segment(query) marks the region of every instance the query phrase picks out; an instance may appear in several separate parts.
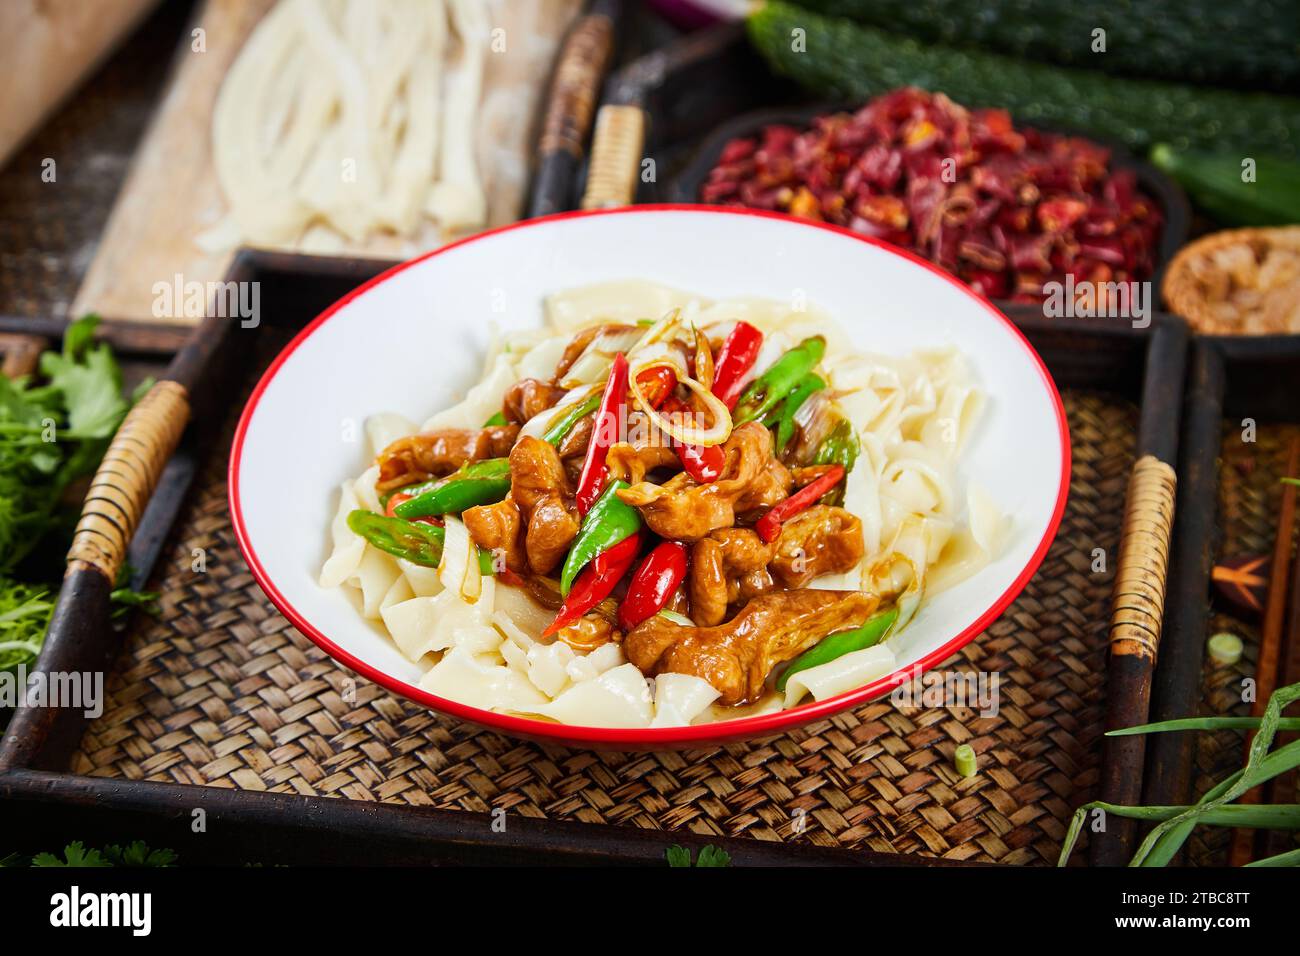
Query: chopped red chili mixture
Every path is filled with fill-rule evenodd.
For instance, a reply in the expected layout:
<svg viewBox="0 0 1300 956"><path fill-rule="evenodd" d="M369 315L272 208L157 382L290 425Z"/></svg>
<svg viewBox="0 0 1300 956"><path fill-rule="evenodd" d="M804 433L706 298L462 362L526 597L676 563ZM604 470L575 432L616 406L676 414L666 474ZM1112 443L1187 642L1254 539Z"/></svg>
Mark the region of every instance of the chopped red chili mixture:
<svg viewBox="0 0 1300 956"><path fill-rule="evenodd" d="M1109 283L1150 278L1163 217L1156 202L1138 191L1134 171L1110 168L1110 150L1089 140L1013 127L1009 113L1000 109L967 110L942 95L905 87L876 98L855 113L843 112L817 117L806 131L782 124L765 127L757 137L730 140L700 191L701 202L768 209L840 225L915 251L949 271L986 296L1029 302L1041 301L1046 282Z"/></svg>

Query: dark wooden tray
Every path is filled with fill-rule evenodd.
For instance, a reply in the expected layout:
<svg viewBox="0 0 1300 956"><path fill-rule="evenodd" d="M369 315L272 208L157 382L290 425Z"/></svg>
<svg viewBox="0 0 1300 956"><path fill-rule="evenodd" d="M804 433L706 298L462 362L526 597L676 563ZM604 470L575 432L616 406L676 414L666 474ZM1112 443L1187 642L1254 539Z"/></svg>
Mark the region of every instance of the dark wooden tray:
<svg viewBox="0 0 1300 956"><path fill-rule="evenodd" d="M1258 623L1211 598L1211 570L1220 557L1245 554L1272 554L1288 442L1300 434L1300 406L1293 396L1300 375L1300 336L1197 338L1191 353L1179 470L1181 481L1170 565L1166 639L1183 650L1177 657L1167 654L1153 687L1152 719L1162 720L1195 715L1249 716L1250 706L1241 699L1241 680L1253 676L1260 635ZM1197 733L1157 734L1152 740L1146 773L1145 804L1183 804L1203 794L1213 783L1242 767L1245 741L1239 732ZM1188 842L1186 859L1198 865L1227 865L1229 830L1200 827ZM1207 661L1204 652L1209 633L1227 629L1242 637L1246 650L1241 660L1230 666ZM1248 444L1241 439L1246 418L1256 423L1256 441Z"/></svg>
<svg viewBox="0 0 1300 956"><path fill-rule="evenodd" d="M877 703L773 740L674 755L602 755L513 741L434 716L363 682L356 706L336 706L343 671L278 618L249 576L229 537L224 488L227 437L250 380L288 336L335 299L382 268L381 263L244 253L229 279L262 283L263 326L246 331L234 320L208 318L163 376L189 400L190 423L162 467L136 527L123 529L130 562L164 596L161 620L138 615L123 632L108 625L108 582L93 554L77 547L38 667L46 671L103 670L109 674L109 709L92 723L77 710L19 709L0 749L0 797L9 801L3 845L23 849L64 839L139 838L178 849L186 862L661 862L668 844L723 845L738 863L950 863L964 860L1050 863L1073 807L1098 795L1125 803L1124 781L1141 779L1141 750L1101 754L1103 727L1132 722L1140 697L1124 689L1142 670L1104 672L1107 647L1121 621L1110 601L1111 576L1087 573L1092 546L1119 554L1126 491L1135 458L1174 460L1186 333L1179 320L1157 314L1151 336L1115 323L1045 321L1032 312L1014 316L1066 391L1077 454L1067 519L1047 562L1014 607L946 667L999 669L1013 701L994 719ZM953 780L946 752L956 740L974 740L989 770L970 781ZM209 549L214 573L201 582L176 570L197 543ZM1122 833L1114 829L1092 844L1101 862L1123 859ZM194 811L202 809L221 840L190 831ZM506 833L494 831L492 808L509 808ZM791 830L791 812L807 810L808 834ZM301 722L310 724L307 750L293 750Z"/></svg>

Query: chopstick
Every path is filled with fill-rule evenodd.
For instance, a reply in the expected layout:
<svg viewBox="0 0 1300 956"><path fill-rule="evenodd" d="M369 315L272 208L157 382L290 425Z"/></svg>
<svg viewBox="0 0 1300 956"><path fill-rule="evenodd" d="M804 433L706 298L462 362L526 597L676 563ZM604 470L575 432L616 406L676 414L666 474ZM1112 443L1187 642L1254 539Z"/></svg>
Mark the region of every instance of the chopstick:
<svg viewBox="0 0 1300 956"><path fill-rule="evenodd" d="M1282 648L1292 544L1296 513L1296 486L1286 483L1283 488L1260 647L1257 660L1255 697L1251 710L1251 716L1260 717L1277 684ZM1229 860L1230 866L1243 866L1253 858L1257 831L1243 828L1234 831ZM1300 438L1293 438L1290 444L1286 475L1293 476L1300 472ZM1262 788L1256 787L1242 795L1238 802L1242 804L1260 803ZM1300 656L1288 650L1286 655L1288 668L1292 657ZM1253 732L1247 735L1247 749L1253 736ZM1294 631L1288 643L1294 643Z"/></svg>
<svg viewBox="0 0 1300 956"><path fill-rule="evenodd" d="M581 163L605 76L614 58L622 6L621 0L595 0L571 29L557 58L537 148L536 168L526 218L533 218L572 209L572 184Z"/></svg>
<svg viewBox="0 0 1300 956"><path fill-rule="evenodd" d="M1188 335L1181 321L1156 325L1148 346L1135 462L1129 478L1109 626L1105 730L1117 730L1148 722L1155 665L1163 625L1168 562L1177 488L1176 463ZM1141 803L1142 773L1146 744L1143 735L1103 737L1099 796L1104 802L1132 806ZM1108 819L1106 830L1090 840L1089 855L1092 866L1121 866L1133 855L1136 828L1133 820Z"/></svg>

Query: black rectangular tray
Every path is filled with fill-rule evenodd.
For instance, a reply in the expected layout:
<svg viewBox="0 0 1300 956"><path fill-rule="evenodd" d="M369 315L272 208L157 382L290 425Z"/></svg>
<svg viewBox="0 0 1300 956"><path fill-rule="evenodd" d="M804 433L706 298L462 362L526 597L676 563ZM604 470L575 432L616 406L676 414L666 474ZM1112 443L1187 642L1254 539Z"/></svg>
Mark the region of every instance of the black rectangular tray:
<svg viewBox="0 0 1300 956"><path fill-rule="evenodd" d="M506 835L493 831L491 814L278 793L84 775L70 771L70 761L88 725L80 710L19 708L0 749L0 798L7 801L0 832L5 849L44 848L64 839L137 839L177 849L185 862L273 862L474 863L479 862L662 863L667 845L722 845L738 864L953 865L953 860L737 838L511 816ZM1060 386L1100 389L1141 405L1136 453L1174 462L1187 333L1181 321L1157 313L1151 335L1114 322L1046 321L1033 311L1012 316L1043 356ZM239 380L249 374L249 334L236 321L209 317L170 364L163 377L182 385L193 407L190 424L164 468L131 540L128 558L142 582L153 569L201 464L229 451L213 445L222 422L238 412ZM229 280L260 282L266 334L282 335L297 329L341 295L385 268L383 263L245 252L238 257ZM110 670L125 637L108 624L107 583L96 569L73 566L68 572L38 668L49 671ZM1102 797L1126 803L1125 782L1141 778L1141 748L1107 753L1099 790ZM1126 722L1136 701L1122 679L1109 689L1108 726ZM1114 828L1091 843L1095 861L1116 862L1124 857L1123 833ZM223 835L219 841L191 832L190 820L198 809ZM1166 657L1177 659L1182 651L1174 646Z"/></svg>

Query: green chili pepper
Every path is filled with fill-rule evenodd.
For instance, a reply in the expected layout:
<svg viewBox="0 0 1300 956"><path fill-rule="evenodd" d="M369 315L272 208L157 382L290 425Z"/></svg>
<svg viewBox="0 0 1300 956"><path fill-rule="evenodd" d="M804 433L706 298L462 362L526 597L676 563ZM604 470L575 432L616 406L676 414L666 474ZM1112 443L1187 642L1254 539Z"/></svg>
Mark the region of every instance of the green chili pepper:
<svg viewBox="0 0 1300 956"><path fill-rule="evenodd" d="M599 390L587 399L570 407L543 435L543 440L558 447L577 421L589 414L595 412L599 406L602 394Z"/></svg>
<svg viewBox="0 0 1300 956"><path fill-rule="evenodd" d="M840 464L844 466L846 475L851 472L860 451L860 445L851 422L847 419L842 419L821 442L816 449L813 460L814 465ZM841 481L822 498L822 502L829 505L839 505L843 501L846 483Z"/></svg>
<svg viewBox="0 0 1300 956"><path fill-rule="evenodd" d="M508 424L508 423L502 411L498 411L487 420L484 424L484 428L499 426L503 426Z"/></svg>
<svg viewBox="0 0 1300 956"><path fill-rule="evenodd" d="M783 693L790 676L796 673L831 661L852 652L876 645L886 637L899 615L898 607L894 606L874 614L862 625L855 629L834 633L824 638L817 644L794 659L778 679L776 685L777 691Z"/></svg>
<svg viewBox="0 0 1300 956"><path fill-rule="evenodd" d="M387 493L389 497L399 491L414 498L446 485L451 481L466 479L497 479L509 476L509 458L492 458L464 463L457 471L444 477L403 487Z"/></svg>
<svg viewBox="0 0 1300 956"><path fill-rule="evenodd" d="M366 510L357 509L349 513L347 520L349 528L375 547L390 554L427 567L437 567L441 561L446 531L440 526L413 523L399 518L383 516Z"/></svg>
<svg viewBox="0 0 1300 956"><path fill-rule="evenodd" d="M615 491L630 487L624 480L611 481L584 518L563 565L561 573L561 595L566 597L576 576L594 557L639 531L643 525L638 511L618 498Z"/></svg>
<svg viewBox="0 0 1300 956"><path fill-rule="evenodd" d="M494 556L492 552L479 547L477 549L477 559L481 575L493 576L496 571Z"/></svg>
<svg viewBox="0 0 1300 956"><path fill-rule="evenodd" d="M458 514L472 507L500 502L510 490L510 470L508 458L496 458L468 463L446 478L410 489L411 498L396 506L393 511L397 517L407 519L451 513Z"/></svg>
<svg viewBox="0 0 1300 956"><path fill-rule="evenodd" d="M775 363L749 385L742 394L733 414L733 424L738 425L757 419L788 395L822 358L825 350L825 339L819 335L804 340L781 356Z"/></svg>
<svg viewBox="0 0 1300 956"><path fill-rule="evenodd" d="M445 529L440 526L413 522L377 514L366 510L359 509L351 512L347 519L348 527L376 548L419 565L436 568L440 565L445 541ZM492 553L479 547L477 556L480 572L485 575L494 575L495 566Z"/></svg>
<svg viewBox="0 0 1300 956"><path fill-rule="evenodd" d="M780 404L780 410L777 420L776 451L778 455L782 454L793 436L795 425L794 418L803 404L812 394L825 388L827 383L814 373L808 373L799 382L794 389Z"/></svg>

